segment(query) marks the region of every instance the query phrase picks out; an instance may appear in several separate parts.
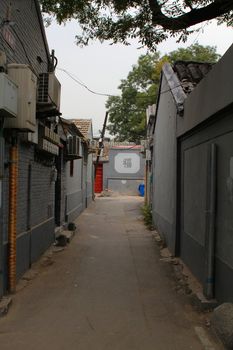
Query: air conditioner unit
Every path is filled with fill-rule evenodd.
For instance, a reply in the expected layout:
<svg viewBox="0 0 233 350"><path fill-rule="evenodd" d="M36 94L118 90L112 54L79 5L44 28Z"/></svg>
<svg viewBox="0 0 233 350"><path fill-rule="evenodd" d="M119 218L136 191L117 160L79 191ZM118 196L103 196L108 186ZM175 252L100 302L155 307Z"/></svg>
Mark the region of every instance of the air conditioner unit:
<svg viewBox="0 0 233 350"><path fill-rule="evenodd" d="M80 138L77 136L69 136L67 142L67 152L69 156L80 156Z"/></svg>
<svg viewBox="0 0 233 350"><path fill-rule="evenodd" d="M146 152L146 159L147 161L151 161L151 150L147 149Z"/></svg>
<svg viewBox="0 0 233 350"><path fill-rule="evenodd" d="M156 104L152 104L154 105L149 105L147 108L146 112L147 118L147 123L149 120L149 118L155 116L156 112Z"/></svg>
<svg viewBox="0 0 233 350"><path fill-rule="evenodd" d="M96 140L90 140L90 148L94 149L98 147L99 142Z"/></svg>
<svg viewBox="0 0 233 350"><path fill-rule="evenodd" d="M49 104L56 105L56 106L59 111L60 107L60 101L61 87L60 83L53 72L46 72L48 73L43 73L39 74L39 80L37 98L37 103L42 104Z"/></svg>
<svg viewBox="0 0 233 350"><path fill-rule="evenodd" d="M8 73L11 79L17 84L18 88L18 107L17 118L10 118L6 119L5 124L5 128L11 128L18 129L25 132L35 132L36 126L36 102L37 80L36 75L33 73L28 65L20 64L9 64L7 68L8 68Z"/></svg>
<svg viewBox="0 0 233 350"><path fill-rule="evenodd" d="M18 94L18 88L16 84L10 79L8 75L4 73L0 73L0 116L3 117L16 117L17 113L17 109L18 103L17 104Z"/></svg>

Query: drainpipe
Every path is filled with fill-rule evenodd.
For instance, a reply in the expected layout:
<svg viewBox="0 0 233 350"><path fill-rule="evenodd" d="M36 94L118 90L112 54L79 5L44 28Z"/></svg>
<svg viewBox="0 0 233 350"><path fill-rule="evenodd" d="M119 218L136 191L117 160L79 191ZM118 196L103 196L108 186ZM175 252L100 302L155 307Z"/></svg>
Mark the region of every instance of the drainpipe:
<svg viewBox="0 0 233 350"><path fill-rule="evenodd" d="M10 160L9 161L9 216L8 233L9 231L8 244L9 249L8 252L8 260L9 292L14 293L16 289L16 230L17 208L17 191L18 169L18 153L17 138L14 138L11 145L9 155Z"/></svg>
<svg viewBox="0 0 233 350"><path fill-rule="evenodd" d="M32 178L32 168L31 161L28 166L28 181L27 198L27 230L29 233L29 266L30 268L32 263L31 246L31 196Z"/></svg>
<svg viewBox="0 0 233 350"><path fill-rule="evenodd" d="M99 146L98 148L96 161L95 166L95 173L94 178L95 176L95 182L96 180L97 169L98 167L99 161L102 147L104 146L104 139L105 131L107 123L108 116L109 112L107 111L106 111L104 122L100 137L99 142Z"/></svg>
<svg viewBox="0 0 233 350"><path fill-rule="evenodd" d="M145 205L149 205L148 196L148 160L146 160L145 163L145 173L144 171L145 175L144 173L145 180L144 182L145 184L145 194L144 201Z"/></svg>
<svg viewBox="0 0 233 350"><path fill-rule="evenodd" d="M4 143L3 132L3 128L1 128L0 131L0 301L3 294L3 272L4 268L3 255L3 186L4 158L4 148L5 144Z"/></svg>
<svg viewBox="0 0 233 350"><path fill-rule="evenodd" d="M214 268L215 234L215 227L216 205L216 181L217 159L217 151L216 144L210 144L210 166L209 189L209 198L207 206L206 217L206 229L205 252L205 264L206 268L205 273L205 278L204 293L207 299L212 299L214 296Z"/></svg>

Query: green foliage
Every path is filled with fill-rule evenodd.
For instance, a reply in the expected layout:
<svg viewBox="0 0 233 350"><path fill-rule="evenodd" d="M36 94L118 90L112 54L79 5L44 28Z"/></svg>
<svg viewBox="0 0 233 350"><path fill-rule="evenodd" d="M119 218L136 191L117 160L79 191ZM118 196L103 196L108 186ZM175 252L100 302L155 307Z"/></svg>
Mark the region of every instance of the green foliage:
<svg viewBox="0 0 233 350"><path fill-rule="evenodd" d="M216 51L216 47L208 46L204 46L198 44L198 43L186 48L180 48L176 50L169 53L169 60L172 64L173 63L178 60L190 61L203 62L217 62L220 57L220 56Z"/></svg>
<svg viewBox="0 0 233 350"><path fill-rule="evenodd" d="M77 43L81 45L88 45L89 40L97 39L101 41L110 40L114 43L120 42L128 45L131 39L137 38L140 43L150 49L155 49L157 44L171 36L177 36L179 41L186 41L188 35L199 29L193 29L193 25L217 18L220 24L223 22L232 27L233 17L233 0L170 0L166 1L156 0L146 0L148 1L135 0L40 0L43 11L48 14L55 17L58 23L63 23L69 20L73 19L77 20L82 31L81 35L77 35Z"/></svg>
<svg viewBox="0 0 233 350"><path fill-rule="evenodd" d="M153 229L152 218L152 211L150 205L146 204L144 204L141 208L142 213L144 220L144 222L148 229Z"/></svg>
<svg viewBox="0 0 233 350"><path fill-rule="evenodd" d="M194 44L187 48L179 48L179 49L161 57L159 53L149 54L140 56L136 65L133 66L126 79L121 80L120 86L118 87L121 92L120 96L109 97L106 104L106 107L109 112L109 123L107 127L110 134L114 136L117 141L129 141L139 143L141 139L145 138L146 130L146 110L148 106L155 103L158 91L161 71L162 67L165 62L173 63L177 60L186 60L212 62L216 62L220 56L216 52L216 47L204 46L198 44Z"/></svg>
<svg viewBox="0 0 233 350"><path fill-rule="evenodd" d="M127 140L127 141L139 143L141 139L145 137L146 127L146 116L145 111L147 106L154 103L159 81L159 74L157 77L154 73L155 62L159 61L159 53L148 55L144 55L139 57L137 65L134 65L132 69L129 73L126 79L121 80L119 88L121 92L121 96L117 97L109 97L105 107L109 110L109 122L108 129L111 135L114 135L117 141L122 141Z"/></svg>

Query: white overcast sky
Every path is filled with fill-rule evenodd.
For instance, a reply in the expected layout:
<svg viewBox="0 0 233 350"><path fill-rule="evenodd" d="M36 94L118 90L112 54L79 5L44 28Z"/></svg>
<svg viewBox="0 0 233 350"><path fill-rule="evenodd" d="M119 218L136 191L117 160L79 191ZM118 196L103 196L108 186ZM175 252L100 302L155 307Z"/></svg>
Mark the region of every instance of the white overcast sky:
<svg viewBox="0 0 233 350"><path fill-rule="evenodd" d="M135 42L130 46L118 45L101 44L98 42L91 43L88 47L81 48L76 46L75 41L75 35L78 29L76 21L73 21L61 26L54 23L46 29L47 37L50 49L54 49L56 57L58 58L58 67L65 70L74 75L93 91L114 95L118 95L120 91L118 89L121 79L125 79L134 64L136 64L139 56L146 53L146 49L138 49L139 45ZM99 96L91 93L71 79L67 74L62 71L57 70L56 74L62 85L61 104L61 111L64 118L91 118L93 122L94 134L97 134L99 129L102 129L103 122L106 110L105 105L107 97ZM157 46L162 55L181 47L185 47L197 42L203 45L217 46L217 52L223 55L233 42L233 28L228 28L225 26L217 26L214 23L204 26L204 30L198 34L193 33L185 44L176 43L175 39L170 39Z"/></svg>

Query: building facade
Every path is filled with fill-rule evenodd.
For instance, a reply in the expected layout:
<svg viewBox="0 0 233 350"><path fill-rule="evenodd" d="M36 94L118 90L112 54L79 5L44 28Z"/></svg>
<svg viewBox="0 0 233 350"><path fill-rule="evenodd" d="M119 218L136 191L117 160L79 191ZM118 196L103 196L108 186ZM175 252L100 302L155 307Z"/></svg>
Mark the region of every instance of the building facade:
<svg viewBox="0 0 233 350"><path fill-rule="evenodd" d="M123 195L139 195L139 188L140 184L144 184L145 160L141 152L141 146L133 144L114 144L110 144L106 146L108 149L108 161L103 163L103 188Z"/></svg>
<svg viewBox="0 0 233 350"><path fill-rule="evenodd" d="M1 286L0 297L6 290L14 291L16 282L22 275L54 241L54 231L57 216L56 199L61 197L62 187L57 185L57 179L61 177L58 160L63 158L64 143L57 133L60 111L60 85L55 75L55 65L56 59L53 53L49 52L38 1L29 1L23 0L11 2L3 0L0 4L0 68L1 94L2 98L0 108L1 130L1 191L2 199L1 203L0 268Z"/></svg>
<svg viewBox="0 0 233 350"><path fill-rule="evenodd" d="M178 62L172 67L167 64L163 67L159 97L157 101L156 121L154 137L153 200L152 206L154 224L164 238L169 248L175 255L179 255L202 284L204 295L210 299L214 297L221 302L233 300L232 293L233 267L231 249L233 244L232 217L232 112L233 101L231 91L233 73L231 63L233 56L233 45L220 60L217 64L213 65L190 62Z"/></svg>

